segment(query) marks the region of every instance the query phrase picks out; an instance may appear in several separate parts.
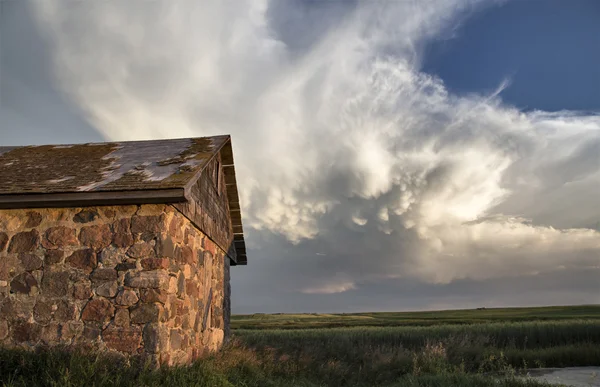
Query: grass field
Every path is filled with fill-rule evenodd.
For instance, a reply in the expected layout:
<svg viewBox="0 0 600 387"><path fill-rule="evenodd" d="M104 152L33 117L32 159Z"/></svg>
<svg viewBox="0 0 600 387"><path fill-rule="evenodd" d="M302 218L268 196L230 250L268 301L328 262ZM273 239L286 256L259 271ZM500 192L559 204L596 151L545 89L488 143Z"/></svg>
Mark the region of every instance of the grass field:
<svg viewBox="0 0 600 387"><path fill-rule="evenodd" d="M585 305L583 306L561 306L526 308L488 308L480 310L476 309L416 312L392 312L370 313L340 314L266 314L238 315L232 316L232 329L298 329L367 326L423 326L453 324L473 324L497 322L552 321L573 320L600 320L600 305Z"/></svg>
<svg viewBox="0 0 600 387"><path fill-rule="evenodd" d="M518 378L519 371L526 368L600 365L600 307L596 306L502 309L403 313L373 313L338 315L270 315L234 316L232 340L220 353L187 367L174 368L155 371L121 363L105 357L55 351L36 353L0 350L0 380L3 386L228 386L264 387L293 386L303 387L348 386L422 387L471 386L540 386L544 384Z"/></svg>

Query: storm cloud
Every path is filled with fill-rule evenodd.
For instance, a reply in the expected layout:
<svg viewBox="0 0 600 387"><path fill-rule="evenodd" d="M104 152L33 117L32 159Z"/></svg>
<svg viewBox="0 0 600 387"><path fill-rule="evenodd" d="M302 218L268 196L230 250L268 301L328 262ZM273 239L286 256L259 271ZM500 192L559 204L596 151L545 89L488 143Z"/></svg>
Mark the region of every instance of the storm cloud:
<svg viewBox="0 0 600 387"><path fill-rule="evenodd" d="M422 306L461 306L479 302L508 303L501 290L492 291L500 282L513 289L524 283L536 295L518 302L549 303L553 300L598 302L600 259L600 116L575 112L523 112L502 102L500 95L510 79L488 94L453 95L441 80L420 70L423 48L431 39L451 35L466 17L498 2L461 0L329 2L322 13L315 13L299 1L237 0L215 1L72 1L42 0L30 3L39 27L49 41L54 79L82 116L108 140L125 140L231 134L251 264L232 273L236 312L336 308L345 301L350 309L419 308L414 302L352 303L366 296L386 300L376 293L388 288L389 295L412 291L424 296ZM555 278L555 292L541 291L536 286ZM585 283L564 282L565 276L587 278ZM476 291L482 289L479 299L463 297ZM293 14L297 23L285 22ZM319 305L318 296L330 303Z"/></svg>

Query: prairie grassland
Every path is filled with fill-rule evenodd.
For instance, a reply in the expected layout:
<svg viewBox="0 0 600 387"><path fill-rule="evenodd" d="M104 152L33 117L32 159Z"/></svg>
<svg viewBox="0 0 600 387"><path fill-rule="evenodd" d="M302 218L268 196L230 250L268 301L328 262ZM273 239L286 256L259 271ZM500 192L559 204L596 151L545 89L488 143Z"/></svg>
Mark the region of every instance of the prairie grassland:
<svg viewBox="0 0 600 387"><path fill-rule="evenodd" d="M312 313L298 314L269 314L233 315L231 323L233 329L299 329L368 326L423 326L456 324L461 325L479 324L497 322L553 321L576 320L600 320L600 305L583 305L579 306L564 306L513 308L495 308L415 312L392 312L325 314Z"/></svg>
<svg viewBox="0 0 600 387"><path fill-rule="evenodd" d="M485 310L487 316L478 319L473 316L473 311L457 311L440 312L440 319L435 319L435 312L409 314L361 314L361 318L351 317L344 328L317 328L307 322L308 329L289 329L291 320L295 326L301 326L301 321L324 321L331 319L339 323L340 315L259 315L255 317L234 318L252 326L253 320L268 321L279 329L266 328L262 323L254 324L251 329L234 329L231 340L221 352L186 367L166 368L157 371L106 356L79 352L54 350L33 353L16 350L0 350L0 386L170 386L321 387L370 386L397 387L504 386L509 387L545 385L517 377L518 371L529 368L600 365L600 307L574 307L569 310L555 308L503 311ZM358 321L385 320L380 326L360 325ZM414 317L412 321L429 319L425 326L404 323ZM451 323L441 323L450 318L450 314L455 314Z"/></svg>

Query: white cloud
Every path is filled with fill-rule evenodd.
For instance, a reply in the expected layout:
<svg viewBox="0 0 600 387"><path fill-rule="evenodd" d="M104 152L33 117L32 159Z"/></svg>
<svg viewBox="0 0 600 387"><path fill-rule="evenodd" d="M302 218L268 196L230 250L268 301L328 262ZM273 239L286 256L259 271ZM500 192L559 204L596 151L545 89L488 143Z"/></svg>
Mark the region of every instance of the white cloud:
<svg viewBox="0 0 600 387"><path fill-rule="evenodd" d="M567 112L522 112L502 104L496 91L493 95L460 97L449 93L441 80L419 71L420 51L427 40L452 28L457 16L482 2L469 1L369 2L349 14L306 52L292 53L272 29L267 14L269 1L188 1L120 2L106 1L71 3L65 9L59 1L36 1L39 19L54 44L56 72L61 85L100 131L113 140L232 134L246 227L278 234L299 245L310 239L323 246L327 257L342 256L347 270L343 281L330 282L334 269L321 270L303 279L305 293L335 293L355 288L357 282L386 277L415 276L426 281L444 283L461 278L481 279L555 270L558 266L587 267L600 257L600 232L580 228L600 219L600 117ZM533 223L503 214L533 217ZM263 249L259 240L251 243Z"/></svg>

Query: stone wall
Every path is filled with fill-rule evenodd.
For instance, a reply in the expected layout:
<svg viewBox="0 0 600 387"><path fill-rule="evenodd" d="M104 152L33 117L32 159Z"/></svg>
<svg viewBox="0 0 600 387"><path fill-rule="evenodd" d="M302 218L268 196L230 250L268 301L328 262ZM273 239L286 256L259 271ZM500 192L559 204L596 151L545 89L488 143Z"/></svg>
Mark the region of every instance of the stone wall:
<svg viewBox="0 0 600 387"><path fill-rule="evenodd" d="M223 250L171 205L128 206L58 209L0 210L0 344L4 346L32 348L38 346L79 345L131 355L142 355L157 363L171 364L185 363L220 347L224 339L229 320L229 261Z"/></svg>

